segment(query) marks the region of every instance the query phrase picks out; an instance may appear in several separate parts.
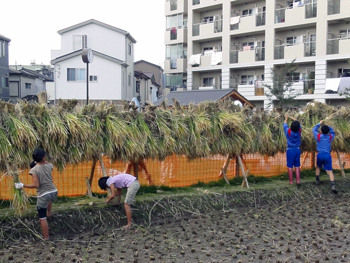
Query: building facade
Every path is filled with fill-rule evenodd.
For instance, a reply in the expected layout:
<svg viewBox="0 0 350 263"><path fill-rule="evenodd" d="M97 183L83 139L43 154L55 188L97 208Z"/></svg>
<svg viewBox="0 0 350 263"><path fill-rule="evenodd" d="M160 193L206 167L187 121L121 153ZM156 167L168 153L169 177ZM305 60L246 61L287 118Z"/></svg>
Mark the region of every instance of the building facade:
<svg viewBox="0 0 350 263"><path fill-rule="evenodd" d="M8 38L2 35L0 35L0 81L1 79L0 86L0 99L4 100L8 100L9 98L9 49L8 47L11 40Z"/></svg>
<svg viewBox="0 0 350 263"><path fill-rule="evenodd" d="M296 99L302 104L315 100L335 105L344 104L345 100L338 94L333 80L350 71L350 65L348 61L350 57L350 0L253 0L167 0L165 4L166 28L165 34L166 58L164 65L164 70L166 77L166 87L170 89L181 89L185 87L189 90L216 89L234 88L259 108L266 108L269 102L265 94L267 85L272 83L272 69L290 62L295 59L298 66L297 72L292 76L295 82L293 87L300 95Z"/></svg>
<svg viewBox="0 0 350 263"><path fill-rule="evenodd" d="M140 60L134 63L134 70L136 71L140 71L146 73L153 73L154 77L154 81L158 84L159 87L158 92L158 96L161 96L164 88L164 71L162 67L149 62L144 60Z"/></svg>
<svg viewBox="0 0 350 263"><path fill-rule="evenodd" d="M61 99L76 99L82 102L86 101L86 65L82 60L81 53L84 48L92 48L94 56L93 62L89 64L89 101L93 102L106 101L119 102L123 100L130 100L135 96L134 85L134 49L135 39L126 31L93 19L92 19L58 31L61 36L61 50L51 50L51 64L55 66L54 73L55 84L54 91L54 100Z"/></svg>

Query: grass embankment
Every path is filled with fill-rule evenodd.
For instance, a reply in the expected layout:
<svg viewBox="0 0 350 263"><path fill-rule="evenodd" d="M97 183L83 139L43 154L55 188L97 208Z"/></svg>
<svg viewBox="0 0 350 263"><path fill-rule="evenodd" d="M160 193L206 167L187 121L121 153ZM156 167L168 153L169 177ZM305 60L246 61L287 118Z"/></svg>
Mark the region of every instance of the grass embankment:
<svg viewBox="0 0 350 263"><path fill-rule="evenodd" d="M321 179L322 183L318 188L314 184L314 171L306 170L301 173L302 183L300 187L289 185L286 174L270 178L249 176L250 189L241 188L242 178L236 178L230 181L231 185L227 185L223 180L207 184L201 183L188 187L176 188L149 186L142 186L138 193L137 202L133 210L133 218L136 224L142 228L155 224L161 224L186 217L190 215L199 215L211 211L230 211L239 206L247 206L256 207L266 204L284 202L297 199L314 199L321 196L331 194L328 176L322 173ZM53 206L53 218L49 220L50 230L53 236L75 234L84 231L88 231L93 234L103 234L107 228L117 228L126 222L123 206L105 206L105 195L96 195L92 198L84 197L70 198L62 197L57 199ZM41 235L35 208L35 200L32 200L31 208L27 215L22 217L15 217L7 202L2 202L0 212L0 221L2 228L0 239L3 243L15 238L35 239ZM339 172L335 171L339 195L350 195L350 180L338 176ZM348 175L350 170L346 170Z"/></svg>

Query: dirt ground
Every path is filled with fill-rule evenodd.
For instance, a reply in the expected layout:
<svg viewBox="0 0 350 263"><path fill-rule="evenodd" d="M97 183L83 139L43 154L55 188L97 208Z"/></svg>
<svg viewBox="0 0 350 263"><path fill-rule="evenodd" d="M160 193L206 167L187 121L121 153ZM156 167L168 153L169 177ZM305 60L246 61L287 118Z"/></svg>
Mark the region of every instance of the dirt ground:
<svg viewBox="0 0 350 263"><path fill-rule="evenodd" d="M176 220L169 218L148 227L135 226L130 230L107 229L104 234L92 234L91 231L69 236L53 236L50 242L15 241L0 250L0 262L173 262L344 262L350 262L350 209L349 204L350 196L346 193L335 195L329 193L320 198L274 204L267 204L259 206L235 208L229 211L209 211L205 214L195 215Z"/></svg>

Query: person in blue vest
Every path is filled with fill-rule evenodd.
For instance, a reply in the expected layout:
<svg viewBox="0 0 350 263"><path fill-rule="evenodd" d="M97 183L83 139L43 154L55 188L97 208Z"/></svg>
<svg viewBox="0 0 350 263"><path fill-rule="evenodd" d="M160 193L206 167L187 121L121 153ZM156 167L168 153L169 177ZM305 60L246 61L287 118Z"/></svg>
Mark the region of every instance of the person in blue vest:
<svg viewBox="0 0 350 263"><path fill-rule="evenodd" d="M335 137L335 133L332 127L323 124L323 119L317 125L315 125L312 131L315 139L317 143L317 149L318 153L317 155L316 178L316 185L320 185L320 170L323 166L330 178L332 192L336 194L337 192L335 185L334 176L332 169L331 145L331 144ZM321 125L321 133L318 132Z"/></svg>
<svg viewBox="0 0 350 263"><path fill-rule="evenodd" d="M287 151L286 153L289 182L291 184L293 184L293 166L295 169L296 177L296 181L297 185L300 185L300 153L301 135L302 129L300 123L296 119L285 114L285 120L283 125L284 131L287 141ZM293 120L290 127L288 126L287 122L289 118Z"/></svg>

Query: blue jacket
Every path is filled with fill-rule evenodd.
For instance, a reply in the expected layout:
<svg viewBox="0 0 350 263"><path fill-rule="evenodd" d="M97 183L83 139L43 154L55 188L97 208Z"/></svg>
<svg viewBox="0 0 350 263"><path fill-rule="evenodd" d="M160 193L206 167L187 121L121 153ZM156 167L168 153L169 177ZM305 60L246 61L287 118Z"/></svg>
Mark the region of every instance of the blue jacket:
<svg viewBox="0 0 350 263"><path fill-rule="evenodd" d="M285 135L287 139L287 149L296 148L297 148L300 146L301 142L301 135L302 129L300 124L300 130L297 132L293 132L285 122L283 125Z"/></svg>
<svg viewBox="0 0 350 263"><path fill-rule="evenodd" d="M319 128L321 124L316 124L312 131L315 139L317 143L317 151L320 153L330 153L331 151L331 144L335 136L335 133L332 127L329 127L329 134L323 134L318 132Z"/></svg>

